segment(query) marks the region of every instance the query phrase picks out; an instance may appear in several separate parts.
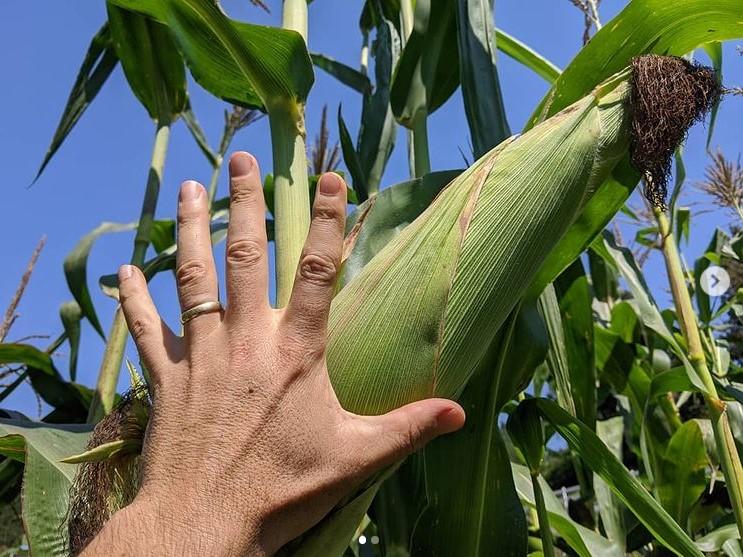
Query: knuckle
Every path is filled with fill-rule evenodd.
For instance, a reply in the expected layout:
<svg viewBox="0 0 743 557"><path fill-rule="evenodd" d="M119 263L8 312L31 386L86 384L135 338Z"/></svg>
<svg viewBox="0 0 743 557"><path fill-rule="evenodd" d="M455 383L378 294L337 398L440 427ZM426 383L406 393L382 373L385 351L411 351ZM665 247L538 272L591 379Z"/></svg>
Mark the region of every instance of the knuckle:
<svg viewBox="0 0 743 557"><path fill-rule="evenodd" d="M343 215L332 205L317 205L313 211L313 218L318 221L327 222L334 224L340 224Z"/></svg>
<svg viewBox="0 0 743 557"><path fill-rule="evenodd" d="M419 426L411 421L409 421L406 427L401 434L401 447L405 454L412 454L423 448L423 438L424 440L423 432Z"/></svg>
<svg viewBox="0 0 743 557"><path fill-rule="evenodd" d="M259 189L250 186L250 181L243 177L239 178L232 178L230 182L230 205L258 203L259 199Z"/></svg>
<svg viewBox="0 0 743 557"><path fill-rule="evenodd" d="M237 266L251 266L260 261L263 255L263 250L258 243L252 240L237 240L228 244L226 252L227 262L232 265Z"/></svg>
<svg viewBox="0 0 743 557"><path fill-rule="evenodd" d="M300 263L299 272L301 278L308 282L322 286L329 286L335 283L337 272L336 262L329 256L322 254L307 254L302 259Z"/></svg>
<svg viewBox="0 0 743 557"><path fill-rule="evenodd" d="M130 320L129 327L130 332L135 341L140 341L148 336L152 330L153 326L150 320L140 316L138 316Z"/></svg>
<svg viewBox="0 0 743 557"><path fill-rule="evenodd" d="M180 207L177 214L177 222L179 227L189 227L198 225L203 217L203 212L196 209L187 209Z"/></svg>
<svg viewBox="0 0 743 557"><path fill-rule="evenodd" d="M207 275L207 267L204 261L196 260L188 260L178 265L176 271L176 278L179 285L183 288L189 288L203 280Z"/></svg>

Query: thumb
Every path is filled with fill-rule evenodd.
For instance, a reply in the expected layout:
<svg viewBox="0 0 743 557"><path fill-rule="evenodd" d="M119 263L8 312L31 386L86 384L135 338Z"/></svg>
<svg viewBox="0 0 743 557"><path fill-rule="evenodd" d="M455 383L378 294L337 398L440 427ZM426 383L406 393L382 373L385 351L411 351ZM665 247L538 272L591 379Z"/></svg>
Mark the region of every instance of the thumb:
<svg viewBox="0 0 743 557"><path fill-rule="evenodd" d="M374 447L373 454L371 459L375 468L382 468L390 465L421 449L429 442L440 435L456 431L465 424L465 411L453 400L432 398L409 404L379 416L367 417L373 426L367 430L374 437L365 447Z"/></svg>

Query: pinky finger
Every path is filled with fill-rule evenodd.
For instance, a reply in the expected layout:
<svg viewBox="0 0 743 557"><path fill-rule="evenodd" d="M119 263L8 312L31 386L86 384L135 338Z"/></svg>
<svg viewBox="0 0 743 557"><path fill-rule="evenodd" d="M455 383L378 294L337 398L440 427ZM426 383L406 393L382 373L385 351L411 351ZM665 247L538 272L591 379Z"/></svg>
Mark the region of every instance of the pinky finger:
<svg viewBox="0 0 743 557"><path fill-rule="evenodd" d="M182 351L182 339L176 336L160 317L150 296L145 278L142 273L136 266L124 265L119 270L119 286L121 307L129 330L134 340L143 363L148 369L153 381L159 384L161 369L170 362L180 359Z"/></svg>

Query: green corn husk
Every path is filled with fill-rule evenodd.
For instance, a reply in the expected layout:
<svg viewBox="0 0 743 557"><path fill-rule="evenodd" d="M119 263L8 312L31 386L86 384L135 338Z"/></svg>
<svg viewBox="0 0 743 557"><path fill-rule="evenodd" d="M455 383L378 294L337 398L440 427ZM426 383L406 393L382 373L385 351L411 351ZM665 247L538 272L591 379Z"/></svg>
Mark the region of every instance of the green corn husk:
<svg viewBox="0 0 743 557"><path fill-rule="evenodd" d="M329 324L328 368L337 394L345 409L362 414L379 414L416 400L434 396L454 398L460 394L503 322L526 290L545 258L573 221L580 209L628 150L630 133L629 74L627 69L596 88L591 94L519 137L509 139L481 158L438 196L428 209L379 253L334 299Z"/></svg>

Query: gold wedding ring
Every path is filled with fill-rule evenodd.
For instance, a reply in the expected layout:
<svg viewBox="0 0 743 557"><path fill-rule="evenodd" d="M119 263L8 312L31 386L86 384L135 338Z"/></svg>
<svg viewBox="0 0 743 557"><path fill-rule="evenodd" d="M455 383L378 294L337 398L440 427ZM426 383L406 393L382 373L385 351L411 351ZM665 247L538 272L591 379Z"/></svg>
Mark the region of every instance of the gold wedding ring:
<svg viewBox="0 0 743 557"><path fill-rule="evenodd" d="M223 310L222 304L218 301L209 301L197 305L182 312L180 319L182 324L184 324L198 316L204 314Z"/></svg>

